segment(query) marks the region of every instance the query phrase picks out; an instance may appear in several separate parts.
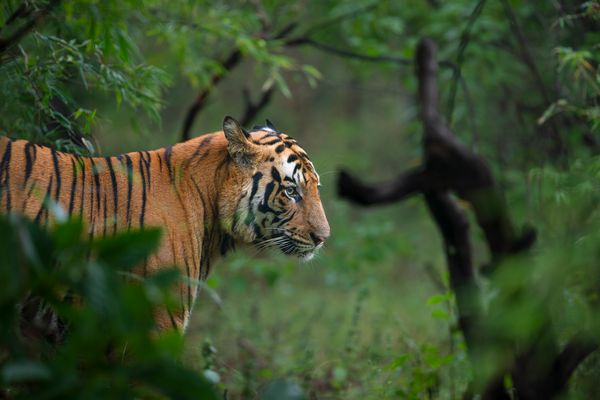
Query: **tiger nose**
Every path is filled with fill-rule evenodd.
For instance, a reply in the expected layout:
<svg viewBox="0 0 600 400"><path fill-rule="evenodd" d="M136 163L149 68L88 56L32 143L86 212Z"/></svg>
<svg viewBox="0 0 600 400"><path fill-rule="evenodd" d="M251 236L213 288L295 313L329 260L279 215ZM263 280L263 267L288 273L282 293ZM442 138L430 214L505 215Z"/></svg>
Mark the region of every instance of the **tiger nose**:
<svg viewBox="0 0 600 400"><path fill-rule="evenodd" d="M327 236L316 234L311 232L310 235L310 236L316 246L321 244L327 239L328 235Z"/></svg>

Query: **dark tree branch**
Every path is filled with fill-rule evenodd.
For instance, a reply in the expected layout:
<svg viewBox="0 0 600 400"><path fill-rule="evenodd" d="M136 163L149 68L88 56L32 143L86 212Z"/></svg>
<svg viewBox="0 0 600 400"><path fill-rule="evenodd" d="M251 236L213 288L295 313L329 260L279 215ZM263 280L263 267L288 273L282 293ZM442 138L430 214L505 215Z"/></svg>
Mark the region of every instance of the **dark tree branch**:
<svg viewBox="0 0 600 400"><path fill-rule="evenodd" d="M306 30L304 34L294 38L285 40L282 46L293 47L307 45L324 52L345 58L369 62L385 62L405 66L414 65L414 60L396 56L372 55L362 54L339 48L315 40L309 36L315 32L333 24L355 16L362 12L366 12L375 7L375 3L357 10L354 10L318 24ZM202 110L209 95L225 74L238 65L242 57L239 50L234 50L223 64L224 68L223 72L212 77L210 85L199 93L186 115L182 132L182 141L188 140L190 136L190 131L197 114ZM459 67L450 61L440 61L441 66L452 69L465 94L468 106L469 119L473 133L474 142L477 142L477 134L473 115L473 107L467 85L459 71ZM259 35L268 40L283 40L296 29L298 24L294 22L286 26L271 38L264 32ZM261 6L259 0L254 0L257 6ZM271 25L262 21L263 27ZM236 58L234 63L228 63L232 58Z"/></svg>
<svg viewBox="0 0 600 400"><path fill-rule="evenodd" d="M424 128L424 150L425 160L423 166L405 173L392 182L378 185L367 184L342 171L339 176L338 187L340 196L362 205L382 204L393 201L400 201L413 194L422 193L433 218L444 240L444 245L452 289L456 294L459 324L471 355L478 346L486 346L490 338L481 335L486 332L479 326L486 316L481 306L472 260L467 216L450 194L454 193L471 204L478 224L484 232L486 241L492 254L492 263L496 264L500 258L529 249L535 241L535 231L529 227L519 234L515 232L502 195L485 160L472 152L456 139L439 113L439 97L436 78L437 68L435 47L432 42L424 39L419 46L416 59L421 117ZM512 377L517 396L522 399L554 398L562 393L575 369L586 357L598 348L598 340L591 340L589 335L576 335L560 350L546 310L542 305L538 315L545 323L524 342L514 343L505 349L514 353L510 364L501 368L495 377L489 381L481 394L483 399L509 399L514 397L504 388L504 377L508 375Z"/></svg>
<svg viewBox="0 0 600 400"><path fill-rule="evenodd" d="M47 6L34 11L28 8L24 5L20 6L7 20L2 30L8 26L18 21L16 20L31 17L27 20L9 36L6 38L0 38L0 54L5 52L17 44L32 30L37 26L40 25L43 20L60 1L61 0L54 0L49 2Z"/></svg>
<svg viewBox="0 0 600 400"><path fill-rule="evenodd" d="M273 38L274 40L278 40L282 39L286 37L290 34L297 28L298 24L297 22L292 22L280 30Z"/></svg>
<svg viewBox="0 0 600 400"><path fill-rule="evenodd" d="M388 62L403 65L412 65L414 60L400 57L390 56L376 56L366 55L334 47L317 41L309 37L303 36L297 38L291 39L286 42L286 46L291 47L303 45L307 45L328 53L336 55L341 57L371 62Z"/></svg>
<svg viewBox="0 0 600 400"><path fill-rule="evenodd" d="M456 299L458 311L458 322L468 345L474 346L477 336L477 318L481 314L479 294L475 279L475 275L472 263L472 253L469 235L469 223L466 214L448 193L438 191L424 192L427 206L443 237L446 257L452 289L456 295Z"/></svg>
<svg viewBox="0 0 600 400"><path fill-rule="evenodd" d="M9 16L0 30L0 33L6 28L12 24L12 23L18 19L23 18L27 18L33 11L33 9L27 7L25 3L23 3Z"/></svg>
<svg viewBox="0 0 600 400"><path fill-rule="evenodd" d="M592 353L597 350L599 346L597 342L590 341L589 337L585 337L581 334L577 334L567 343L559 355L555 359L552 365L551 373L547 380L549 385L555 385L555 392L559 393L563 391L570 378L580 364Z"/></svg>
<svg viewBox="0 0 600 400"><path fill-rule="evenodd" d="M197 96L194 102L187 111L182 132L182 141L190 140L190 132L195 119L197 115L204 107L208 97L216 85L221 81L225 74L238 65L242 57L240 50L233 50L222 64L223 70L222 72L212 76L210 85L201 91Z"/></svg>
<svg viewBox="0 0 600 400"><path fill-rule="evenodd" d="M426 190L433 186L426 177L425 172L421 168L408 171L391 182L387 183L371 185L362 182L345 171L340 172L338 184L338 191L340 196L347 198L358 204L365 206L400 201L414 194L420 193Z"/></svg>
<svg viewBox="0 0 600 400"><path fill-rule="evenodd" d="M466 25L461 35L458 52L457 51L456 64L457 68L455 69L453 79L450 84L450 92L448 102L448 107L447 114L448 124L451 125L453 118L453 114L458 83L462 75L462 71L461 71L464 60L465 53L471 38L471 32L476 21L481 14L487 0L479 0L470 15Z"/></svg>
<svg viewBox="0 0 600 400"><path fill-rule="evenodd" d="M224 70L219 73L212 76L210 84L199 93L194 101L187 111L182 130L181 140L186 142L190 137L191 129L198 114L204 107L209 96L213 90L224 77L228 73L239 64L242 59L242 52L238 49L234 49L222 64ZM307 38L309 34L325 28L333 24L338 23L345 19L352 18L360 13L365 12L375 7L375 3L364 7L345 13L326 21L319 23L308 29L300 39L290 40L284 43L284 46L293 46L310 43L313 41ZM269 32L271 28L271 23L264 9L260 0L253 0L253 4L257 9L262 27L259 37L272 41L283 40L297 28L297 22L292 22L270 37ZM270 90L259 100L265 99L265 103L260 108L264 107L270 99L272 94ZM250 115L247 119L251 119L254 117ZM260 109L254 111L257 113Z"/></svg>
<svg viewBox="0 0 600 400"><path fill-rule="evenodd" d="M268 105L272 97L274 90L274 86L272 86L262 92L259 99L255 104L252 100L249 91L246 89L244 89L243 94L245 100L246 106L244 114L240 122L242 126L249 126L256 117L261 110Z"/></svg>

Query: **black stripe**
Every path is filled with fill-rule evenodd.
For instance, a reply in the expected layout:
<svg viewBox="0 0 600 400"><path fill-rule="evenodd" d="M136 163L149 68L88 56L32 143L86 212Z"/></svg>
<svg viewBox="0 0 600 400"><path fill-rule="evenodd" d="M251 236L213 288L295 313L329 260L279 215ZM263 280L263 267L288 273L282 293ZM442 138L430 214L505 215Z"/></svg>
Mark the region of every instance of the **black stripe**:
<svg viewBox="0 0 600 400"><path fill-rule="evenodd" d="M53 183L53 176L50 176L49 184L48 185L43 201L39 210L34 220L35 222L39 224L41 220L41 218L47 208L47 205L49 201L52 189Z"/></svg>
<svg viewBox="0 0 600 400"><path fill-rule="evenodd" d="M71 157L72 176L72 180L70 194L68 213L69 217L71 215L73 210L74 206L75 193L77 184L77 169L75 163L75 158Z"/></svg>
<svg viewBox="0 0 600 400"><path fill-rule="evenodd" d="M208 136L202 140L196 148L193 154L187 159L186 164L186 169L190 164L190 163L198 157L202 149L212 141L213 137L214 136ZM202 158L208 154L208 149L206 152L202 154Z"/></svg>
<svg viewBox="0 0 600 400"><path fill-rule="evenodd" d="M177 331L178 331L178 328L173 316L170 310L167 310L168 315L170 319L170 321L174 330Z"/></svg>
<svg viewBox="0 0 600 400"><path fill-rule="evenodd" d="M271 174L273 179L274 180L279 183L281 183L281 176L279 172L276 167L273 166L271 170Z"/></svg>
<svg viewBox="0 0 600 400"><path fill-rule="evenodd" d="M143 227L144 225L145 210L146 204L146 182L143 165L143 159L140 154L139 166L142 183L142 202L140 216L140 227Z"/></svg>
<svg viewBox="0 0 600 400"><path fill-rule="evenodd" d="M36 186L36 182L34 181L27 192L26 196L24 201L23 202L22 211L24 214L27 207L27 204L29 200L31 197L32 193Z"/></svg>
<svg viewBox="0 0 600 400"><path fill-rule="evenodd" d="M269 132L263 135L263 136L259 138L259 141L261 141L269 137L277 136L277 134L273 132Z"/></svg>
<svg viewBox="0 0 600 400"><path fill-rule="evenodd" d="M172 150L172 146L168 146L165 150L164 152L165 156L165 160L167 167L168 173L171 180L173 180L173 173L171 163Z"/></svg>
<svg viewBox="0 0 600 400"><path fill-rule="evenodd" d="M146 178L148 189L149 192L151 189L151 172L150 167L152 159L152 156L150 152L146 151L144 153L147 157L147 161L144 157L143 159L146 171Z"/></svg>
<svg viewBox="0 0 600 400"><path fill-rule="evenodd" d="M118 209L117 211L118 203L118 188L115 174L111 159L110 157L104 157L108 167L111 179L112 186L113 192L113 208L114 212L113 217L113 233L116 233L117 227L117 219ZM106 215L106 209L105 211L105 217Z"/></svg>
<svg viewBox="0 0 600 400"><path fill-rule="evenodd" d="M81 168L82 179L81 196L80 212L79 213L81 218L83 215L85 199L85 193L86 187L85 182L86 176L85 161L78 156L77 155L77 160Z"/></svg>
<svg viewBox="0 0 600 400"><path fill-rule="evenodd" d="M98 211L99 213L100 207L100 187L99 172L97 168L93 158L90 158L91 163L92 167L92 173L94 178L95 188L92 194L92 196L94 191L95 191L96 197L96 202Z"/></svg>
<svg viewBox="0 0 600 400"><path fill-rule="evenodd" d="M258 206L258 210L261 212L265 213L270 212L275 214L276 215L280 214L282 212L273 209L269 206L268 201L274 189L276 183L270 182L266 185L265 189L265 193L263 198L263 202Z"/></svg>
<svg viewBox="0 0 600 400"><path fill-rule="evenodd" d="M202 246L200 263L200 267L198 273L197 279L203 279L207 274L210 267L209 263L210 249L211 237L209 227L211 219L208 214L209 210L207 206L207 201L205 198L203 193L197 183L193 178L192 181L193 184L199 197L200 204L203 214L203 219L204 227L202 239Z"/></svg>
<svg viewBox="0 0 600 400"><path fill-rule="evenodd" d="M268 142L263 143L263 145L272 145L278 143L282 142L281 141L281 139L277 138Z"/></svg>
<svg viewBox="0 0 600 400"><path fill-rule="evenodd" d="M58 204L61 185L61 173L58 162L58 155L55 149L53 148L52 147L51 152L53 161L54 171L56 178L55 199Z"/></svg>
<svg viewBox="0 0 600 400"><path fill-rule="evenodd" d="M186 285L187 287L187 296L188 310L191 314L192 302L192 284L189 280ZM191 277L191 273L187 257L184 250L184 255L185 259L184 260L186 271L187 277Z"/></svg>
<svg viewBox="0 0 600 400"><path fill-rule="evenodd" d="M294 162L294 161L298 160L298 156L294 154L293 154L289 156L287 160L288 163Z"/></svg>
<svg viewBox="0 0 600 400"><path fill-rule="evenodd" d="M10 184L10 175L9 171L10 167L10 162L12 147L12 140L9 139L3 156L0 165L0 202L5 188L6 189L7 211L11 211L11 191L9 186Z"/></svg>
<svg viewBox="0 0 600 400"><path fill-rule="evenodd" d="M107 200L106 192L104 192L103 197L103 209L104 207L103 214L103 237L107 236L106 235L107 225Z"/></svg>
<svg viewBox="0 0 600 400"><path fill-rule="evenodd" d="M172 260L173 264L175 265L177 264L176 249L175 241L170 231L167 232L168 238L168 242L170 243L171 247L171 251L173 259ZM180 290L180 300L181 306L183 309L184 305L183 290ZM186 258L184 254L184 263L186 268L187 274L188 277L189 275L189 266ZM187 295L189 300L191 295L189 283L185 285L187 287L188 291Z"/></svg>
<svg viewBox="0 0 600 400"><path fill-rule="evenodd" d="M294 211L290 213L290 216L281 220L280 225L281 226L285 225L287 223L292 220L293 216L295 215L296 211Z"/></svg>
<svg viewBox="0 0 600 400"><path fill-rule="evenodd" d="M27 142L24 147L24 151L26 163L25 168L25 175L22 187L25 188L26 185L28 180L31 175L33 167L32 157L31 150L35 151L35 147L32 143L28 142Z"/></svg>
<svg viewBox="0 0 600 400"><path fill-rule="evenodd" d="M131 158L127 155L124 155L126 163L127 175L127 197L126 220L128 228L132 227L131 226L131 199L133 179L133 167Z"/></svg>
<svg viewBox="0 0 600 400"><path fill-rule="evenodd" d="M263 175L261 172L256 172L252 178L253 182L250 195L248 199L248 214L244 222L248 225L253 221L254 217L253 213L252 212L252 201L257 192L259 182Z"/></svg>

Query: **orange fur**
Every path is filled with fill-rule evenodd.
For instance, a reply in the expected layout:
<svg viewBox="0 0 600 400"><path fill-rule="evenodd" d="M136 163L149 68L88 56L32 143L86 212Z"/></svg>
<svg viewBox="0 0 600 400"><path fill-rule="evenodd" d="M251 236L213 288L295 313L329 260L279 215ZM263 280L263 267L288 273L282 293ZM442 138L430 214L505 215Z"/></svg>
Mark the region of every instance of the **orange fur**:
<svg viewBox="0 0 600 400"><path fill-rule="evenodd" d="M234 130L240 126L235 125L225 126L225 131L209 134L159 150L130 153L115 157L82 157L60 152L22 140L0 139L0 207L3 212L20 212L42 224L51 224L55 217L49 205L57 205L63 212L81 217L87 224L89 236L94 237L112 234L118 231L149 226L162 227L163 235L160 247L138 270L143 274L155 272L162 267L176 265L191 279L205 279L216 256L235 242L255 243L267 247L266 243L277 243L283 251L302 256L310 256L330 233L318 192L318 176L303 150L290 138L282 134L273 135L269 129L244 134ZM159 327L185 329L197 294L197 287L193 284L181 284L179 291L182 311L170 316L160 312L156 320ZM296 164L298 193L302 190L302 200L295 201L285 193L285 182L273 183L279 174L284 175ZM268 144L276 137L286 146L283 151L280 143ZM295 157L295 162L286 163Z"/></svg>

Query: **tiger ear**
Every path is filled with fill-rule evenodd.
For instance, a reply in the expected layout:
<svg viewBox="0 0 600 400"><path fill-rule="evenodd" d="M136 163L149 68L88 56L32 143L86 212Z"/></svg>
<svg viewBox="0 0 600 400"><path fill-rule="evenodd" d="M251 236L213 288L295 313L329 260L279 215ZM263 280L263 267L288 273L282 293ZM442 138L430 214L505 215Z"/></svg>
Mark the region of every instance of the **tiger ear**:
<svg viewBox="0 0 600 400"><path fill-rule="evenodd" d="M228 143L228 151L233 160L241 167L246 167L255 166L257 158L257 152L256 145L249 140L249 135L237 120L229 116L226 116L223 121L223 130Z"/></svg>
<svg viewBox="0 0 600 400"><path fill-rule="evenodd" d="M272 122L268 119L266 119L266 125L267 127L273 129L271 130L277 131L277 130Z"/></svg>

